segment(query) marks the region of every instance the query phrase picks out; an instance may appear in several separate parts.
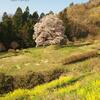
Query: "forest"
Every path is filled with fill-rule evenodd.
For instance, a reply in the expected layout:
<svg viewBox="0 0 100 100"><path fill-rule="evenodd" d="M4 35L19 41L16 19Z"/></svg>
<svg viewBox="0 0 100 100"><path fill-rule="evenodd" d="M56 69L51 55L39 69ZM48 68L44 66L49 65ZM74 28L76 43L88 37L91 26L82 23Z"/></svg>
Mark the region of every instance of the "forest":
<svg viewBox="0 0 100 100"><path fill-rule="evenodd" d="M35 46L35 44L32 37L34 32L33 27L39 19L43 17L44 15L44 13L43 13L39 16L37 12L33 12L33 14L30 14L29 7L26 7L26 11L25 9L24 13L20 7L18 7L14 15L8 15L7 12L4 12L4 13L2 17L2 21L0 23L0 44L3 45L4 49L4 50L8 50L10 48L14 49L18 48L22 48L33 47ZM2 51L2 45L0 50Z"/></svg>
<svg viewBox="0 0 100 100"><path fill-rule="evenodd" d="M31 14L30 13L29 7L26 7L25 11L21 11L23 10L19 7L18 7L14 15L8 15L5 11L2 17L2 21L0 23L0 51L6 51L10 49L18 49L31 47L35 47L36 45L34 38L33 40L34 30L34 26L43 16L47 16L49 14L55 14L51 11L46 14L42 13L39 15L36 11ZM56 15L63 21L65 29L64 35L65 34L68 40L69 41L73 42L82 38L84 38L91 37L89 38L99 37L100 29L100 5L99 7L100 3L99 0L96 1L92 0L92 1L90 0L89 2L82 4L77 4L71 3L69 6L59 13Z"/></svg>

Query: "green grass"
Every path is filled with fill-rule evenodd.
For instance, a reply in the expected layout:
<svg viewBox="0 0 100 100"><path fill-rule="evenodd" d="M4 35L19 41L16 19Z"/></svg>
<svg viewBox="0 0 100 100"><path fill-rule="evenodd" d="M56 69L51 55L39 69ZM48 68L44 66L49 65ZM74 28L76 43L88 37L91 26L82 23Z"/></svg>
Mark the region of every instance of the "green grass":
<svg viewBox="0 0 100 100"><path fill-rule="evenodd" d="M0 97L0 100L67 100L64 98L67 98L69 100L99 100L100 98L100 73L100 58L99 56L74 63L66 65L64 65L62 64L62 60L71 55L76 54L83 53L88 51L95 50L99 45L100 47L100 41L94 41L93 44L87 45L73 45L61 47L57 46L52 46L36 48L32 48L21 50L17 53L10 53L12 52L6 53L0 53L0 72L2 72L9 75L25 75L28 71L39 72L47 72L53 69L59 68L64 70L64 72L60 78L44 84L37 86L32 89L28 90L29 89L18 89L13 92L11 92L7 94L1 95L4 97ZM100 52L100 50L98 50L98 55Z"/></svg>
<svg viewBox="0 0 100 100"><path fill-rule="evenodd" d="M61 48L57 50L54 49L53 46L52 47L40 48L32 48L20 51L21 52L16 55L17 56L12 56L12 55L9 57L7 57L0 59L0 72L2 72L13 75L19 74L23 74L30 70L36 71L37 70L43 70L41 69L45 70L47 69L48 71L48 67L50 69L54 67L57 67L61 65L60 61L65 57L70 54L74 52L77 52L78 49L78 51L82 51L81 49L74 47L67 47Z"/></svg>
<svg viewBox="0 0 100 100"><path fill-rule="evenodd" d="M77 46L68 46L67 48L67 46L59 48L60 47L52 46L40 48L33 48L25 49L18 52L20 53L0 53L0 72L1 72L11 75L18 75L27 73L29 71L39 71L51 69L55 67L61 66L62 68L62 65L61 61L65 58L72 54L76 54L85 52L91 50L91 46L94 46L98 44L96 43L92 45L90 45L90 47L85 45L76 47Z"/></svg>

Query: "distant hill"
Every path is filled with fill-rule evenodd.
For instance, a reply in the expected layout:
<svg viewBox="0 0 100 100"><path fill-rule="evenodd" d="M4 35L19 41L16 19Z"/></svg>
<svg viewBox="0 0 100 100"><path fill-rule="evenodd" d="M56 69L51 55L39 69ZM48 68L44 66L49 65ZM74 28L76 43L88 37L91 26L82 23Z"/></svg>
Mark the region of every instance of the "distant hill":
<svg viewBox="0 0 100 100"><path fill-rule="evenodd" d="M73 3L68 7L64 9L64 10L59 13L61 19L63 20L66 27L66 31L67 29L66 33L73 34L79 34L83 32L84 33L88 32L89 34L89 31L92 35L92 33L95 34L99 34L100 32L100 0L90 0L89 2L82 4L73 4ZM77 29L75 28L78 27ZM69 23L70 21L70 25Z"/></svg>

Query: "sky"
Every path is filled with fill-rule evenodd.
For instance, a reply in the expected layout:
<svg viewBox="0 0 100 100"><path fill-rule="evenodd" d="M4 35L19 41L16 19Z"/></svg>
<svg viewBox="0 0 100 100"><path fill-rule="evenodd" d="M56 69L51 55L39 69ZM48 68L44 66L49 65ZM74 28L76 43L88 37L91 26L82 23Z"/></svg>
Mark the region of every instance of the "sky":
<svg viewBox="0 0 100 100"><path fill-rule="evenodd" d="M81 3L89 1L87 0L0 0L0 15L1 15L5 12L7 12L9 14L14 14L17 8L17 7L21 7L23 11L24 11L27 6L29 6L31 14L32 13L35 11L37 11L39 14L43 12L46 13L50 11L52 11L56 13L57 13L62 10L66 7L72 2L77 3Z"/></svg>

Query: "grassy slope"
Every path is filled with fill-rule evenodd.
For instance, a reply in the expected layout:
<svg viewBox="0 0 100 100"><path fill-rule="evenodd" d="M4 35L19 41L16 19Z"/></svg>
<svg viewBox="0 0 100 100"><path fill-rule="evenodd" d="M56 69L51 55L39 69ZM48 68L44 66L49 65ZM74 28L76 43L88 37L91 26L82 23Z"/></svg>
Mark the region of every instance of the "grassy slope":
<svg viewBox="0 0 100 100"><path fill-rule="evenodd" d="M18 100L23 100L24 96L26 98L25 100L49 100L64 100L64 98L68 98L70 100L78 99L83 100L81 99L94 100L100 100L97 98L100 98L99 96L100 86L100 80L99 76L100 72L100 58L98 57L92 58L84 61L71 64L67 65L62 65L62 60L67 57L73 54L76 54L92 50L95 48L100 46L100 41L95 41L93 44L89 45L83 45L76 46L72 45L60 48L56 46L51 46L43 48L32 48L19 51L19 53L8 53L0 54L1 59L0 60L0 72L3 72L7 74L14 75L20 74L24 74L28 71L32 70L33 71L41 71L53 69L53 68L58 67L63 68L66 72L63 77L59 79L49 83L47 83L43 85L38 86L35 88L31 90L24 90L18 89L20 90L15 90L13 93L7 94L5 98L2 99L5 100L15 100L17 96ZM100 52L98 49L98 53ZM93 73L91 74L88 73ZM45 92L46 94L43 93Z"/></svg>
<svg viewBox="0 0 100 100"><path fill-rule="evenodd" d="M8 74L23 74L29 70L29 71L32 70L34 71L45 70L47 69L48 71L48 68L52 68L56 67L61 66L61 65L60 61L64 58L71 53L77 52L77 50L81 52L82 50L83 52L85 51L79 48L73 47L67 47L61 48L57 50L53 50L54 47L52 46L44 48L33 48L27 49L23 51L19 51L21 52L17 54L17 56L6 57L1 59L0 60L0 66L1 64L0 72L4 72ZM8 54L11 55L11 53Z"/></svg>
<svg viewBox="0 0 100 100"><path fill-rule="evenodd" d="M88 51L92 49L92 46L95 46L99 44L99 42L98 42L96 43L95 43L89 46L84 45L82 46L72 46L72 45L60 48L55 46L51 46L43 48L34 48L26 49L22 50L17 53L0 53L0 72L3 72L10 75L17 75L24 74L28 71L38 71L47 70L60 66L58 67L63 67L62 63L61 61L65 58L72 54L76 54L81 53ZM80 65L84 64L84 62L80 63L77 63ZM99 60L98 58L94 58L94 60ZM92 62L92 58L91 60L88 61L91 62ZM77 65L78 64L74 64L73 65L73 66L76 65ZM86 60L85 62L87 62ZM71 66L72 65L68 65Z"/></svg>

